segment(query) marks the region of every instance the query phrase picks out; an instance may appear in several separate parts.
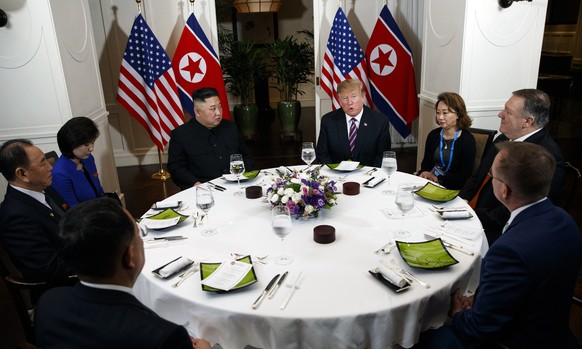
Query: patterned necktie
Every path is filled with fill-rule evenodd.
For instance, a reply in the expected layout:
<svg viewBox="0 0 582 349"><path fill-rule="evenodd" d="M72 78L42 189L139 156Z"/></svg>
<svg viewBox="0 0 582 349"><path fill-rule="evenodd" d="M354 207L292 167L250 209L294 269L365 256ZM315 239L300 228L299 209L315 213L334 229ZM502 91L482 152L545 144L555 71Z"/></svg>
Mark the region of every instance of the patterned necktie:
<svg viewBox="0 0 582 349"><path fill-rule="evenodd" d="M356 120L357 119L353 118L349 121L351 122L350 127L349 134L349 138L348 136L349 142L350 152L353 158L354 153L355 143L355 142L357 135L357 131Z"/></svg>

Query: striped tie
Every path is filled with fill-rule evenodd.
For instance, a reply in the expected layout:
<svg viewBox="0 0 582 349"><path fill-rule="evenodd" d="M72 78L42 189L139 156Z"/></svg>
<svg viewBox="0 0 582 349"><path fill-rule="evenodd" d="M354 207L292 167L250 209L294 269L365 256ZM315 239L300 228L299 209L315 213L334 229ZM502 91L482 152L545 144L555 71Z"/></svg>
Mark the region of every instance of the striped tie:
<svg viewBox="0 0 582 349"><path fill-rule="evenodd" d="M348 136L349 142L350 152L353 158L354 153L355 143L355 141L357 136L357 132L356 119L352 117L349 133L349 138Z"/></svg>

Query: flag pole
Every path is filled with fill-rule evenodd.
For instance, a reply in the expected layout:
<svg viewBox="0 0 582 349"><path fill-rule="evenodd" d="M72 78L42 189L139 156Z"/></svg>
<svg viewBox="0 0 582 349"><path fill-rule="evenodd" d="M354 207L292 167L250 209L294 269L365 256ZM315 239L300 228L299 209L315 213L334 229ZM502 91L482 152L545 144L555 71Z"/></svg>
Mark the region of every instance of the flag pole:
<svg viewBox="0 0 582 349"><path fill-rule="evenodd" d="M158 149L158 158L160 167L159 171L153 174L152 174L151 178L157 180L165 181L171 177L170 173L163 168L163 165L161 152L159 148Z"/></svg>
<svg viewBox="0 0 582 349"><path fill-rule="evenodd" d="M141 0L135 0L137 5L138 11L139 12L141 12Z"/></svg>
<svg viewBox="0 0 582 349"><path fill-rule="evenodd" d="M194 4L195 0L189 0L190 4L190 12L193 13L194 13Z"/></svg>

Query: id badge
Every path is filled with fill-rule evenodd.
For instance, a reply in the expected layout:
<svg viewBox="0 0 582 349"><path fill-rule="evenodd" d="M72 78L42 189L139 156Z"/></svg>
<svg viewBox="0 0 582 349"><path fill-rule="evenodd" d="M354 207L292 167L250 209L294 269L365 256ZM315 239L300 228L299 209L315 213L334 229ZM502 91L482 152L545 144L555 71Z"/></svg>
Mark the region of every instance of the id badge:
<svg viewBox="0 0 582 349"><path fill-rule="evenodd" d="M445 173L441 167L437 165L436 166L435 165L431 171L436 177L444 176L445 174Z"/></svg>

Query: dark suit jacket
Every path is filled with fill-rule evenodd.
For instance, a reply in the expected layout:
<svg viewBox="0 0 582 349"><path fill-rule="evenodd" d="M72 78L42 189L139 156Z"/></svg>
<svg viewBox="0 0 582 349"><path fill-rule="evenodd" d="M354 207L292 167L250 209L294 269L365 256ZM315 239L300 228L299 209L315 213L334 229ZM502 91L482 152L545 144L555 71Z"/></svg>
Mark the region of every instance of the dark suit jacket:
<svg viewBox="0 0 582 349"><path fill-rule="evenodd" d="M317 160L322 164L337 163L347 160L359 161L362 165L370 166L381 167L383 152L391 149L391 142L389 130L389 121L388 117L365 106L364 107L362 117L359 124L358 133L355 143L354 156L351 157L349 146L347 126L345 113L340 109L330 112L323 116L321 122L321 126L316 149Z"/></svg>
<svg viewBox="0 0 582 349"><path fill-rule="evenodd" d="M40 299L35 312L35 333L38 346L44 349L57 348L127 348L144 349L151 348L192 349L192 344L184 327L175 324L163 319L139 302L134 296L122 291L92 288L79 283L73 287L54 288L46 292Z"/></svg>
<svg viewBox="0 0 582 349"><path fill-rule="evenodd" d="M244 140L233 122L223 119L218 126L212 129L206 128L193 118L188 122L171 131L168 155L168 169L175 184L184 189L190 188L198 181L205 182L230 172L230 154L242 154L245 165L245 171L252 170L254 166L253 161L248 151Z"/></svg>
<svg viewBox="0 0 582 349"><path fill-rule="evenodd" d="M46 206L35 199L13 188L9 184L4 200L0 205L0 244L5 248L17 269L22 273L24 278L31 280L48 281L63 278L75 273L60 259L57 252L61 244L57 236L59 222L61 217ZM52 187L47 187L44 192L62 207L66 207L66 203Z"/></svg>
<svg viewBox="0 0 582 349"><path fill-rule="evenodd" d="M461 189L472 173L476 150L475 140L473 136L469 131L465 129L455 142L453 160L449 169L445 176L439 176L439 183L449 189ZM427 136L424 155L421 165L420 172L426 171L430 172L436 164L441 165L440 156L438 162L435 161L435 152L439 153L440 145L440 134L443 129L439 127L431 131ZM449 158L448 156L444 160L447 165Z"/></svg>
<svg viewBox="0 0 582 349"><path fill-rule="evenodd" d="M508 210L498 201L494 194L491 180L483 188L479 195L475 210L483 226L490 245L501 235L501 232L510 215ZM527 138L525 141L540 145L547 149L556 159L556 168L550 189L549 198L555 200L559 195L563 185L565 166L563 157L560 149L547 130L545 128ZM498 151L496 147L492 146L482 159L481 163L478 170L467 182L459 194L462 198L470 201L476 193L483 182L489 170ZM509 140L505 135L501 135L495 139L495 144Z"/></svg>
<svg viewBox="0 0 582 349"><path fill-rule="evenodd" d="M104 195L104 191L99 181L98 173L93 155L86 159L81 161L84 167L90 175L91 180L97 191L96 194L83 171L77 170L77 164L65 156L61 155L53 167L52 172L53 178L52 187L59 192L62 197L71 207L81 202L96 198Z"/></svg>
<svg viewBox="0 0 582 349"><path fill-rule="evenodd" d="M566 343L569 336L569 313L572 297L582 258L582 243L576 224L570 215L560 208L554 206L548 199L520 212L505 232L488 251L482 262L479 286L471 309L456 314L453 318L453 328L458 335L471 340L493 340L502 342L513 349L526 348L566 348Z"/></svg>

